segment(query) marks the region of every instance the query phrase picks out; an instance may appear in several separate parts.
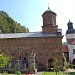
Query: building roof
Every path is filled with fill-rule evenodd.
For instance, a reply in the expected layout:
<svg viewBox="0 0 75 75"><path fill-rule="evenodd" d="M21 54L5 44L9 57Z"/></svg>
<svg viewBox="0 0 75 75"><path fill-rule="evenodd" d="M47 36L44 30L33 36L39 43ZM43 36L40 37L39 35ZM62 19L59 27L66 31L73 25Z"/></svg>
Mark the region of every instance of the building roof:
<svg viewBox="0 0 75 75"><path fill-rule="evenodd" d="M49 9L45 11L42 15L46 14L47 13L52 13L56 15L56 13Z"/></svg>
<svg viewBox="0 0 75 75"><path fill-rule="evenodd" d="M71 45L75 45L75 40L70 43Z"/></svg>
<svg viewBox="0 0 75 75"><path fill-rule="evenodd" d="M68 50L68 46L66 45L62 45L62 51L63 53L66 52L70 52Z"/></svg>
<svg viewBox="0 0 75 75"><path fill-rule="evenodd" d="M66 32L66 34L70 34L75 33L75 29L68 29Z"/></svg>
<svg viewBox="0 0 75 75"><path fill-rule="evenodd" d="M61 35L57 35L56 33L52 34L54 33L50 34L52 33L49 34L45 34L41 32L30 32L28 33L12 33L4 34L0 34L0 39L5 38L20 38L33 37L47 37L51 36L49 37L54 36L63 36Z"/></svg>

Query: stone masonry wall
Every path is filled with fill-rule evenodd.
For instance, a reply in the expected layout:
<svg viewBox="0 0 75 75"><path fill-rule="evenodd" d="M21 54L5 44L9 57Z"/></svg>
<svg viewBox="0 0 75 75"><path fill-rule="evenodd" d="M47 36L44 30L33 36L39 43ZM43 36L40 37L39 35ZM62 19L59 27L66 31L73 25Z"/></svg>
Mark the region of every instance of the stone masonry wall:
<svg viewBox="0 0 75 75"><path fill-rule="evenodd" d="M57 26L47 26L49 27L45 26L42 26L42 29L43 33L50 33L57 32Z"/></svg>
<svg viewBox="0 0 75 75"><path fill-rule="evenodd" d="M50 37L46 37L32 38L20 38L6 39L0 39L0 50L1 50L7 55L12 57L13 60L14 58L14 60L19 58L20 57L25 57L27 60L28 58L27 54L32 51L34 51L32 52L36 54L36 59L37 61L42 63L45 64L46 68L48 65L48 61L50 58L55 59L53 58L57 58L59 61L58 65L61 66L63 66L62 58L62 54L60 53L62 53L61 49L62 45L62 40L61 42L62 38L61 36L52 37L54 36Z"/></svg>

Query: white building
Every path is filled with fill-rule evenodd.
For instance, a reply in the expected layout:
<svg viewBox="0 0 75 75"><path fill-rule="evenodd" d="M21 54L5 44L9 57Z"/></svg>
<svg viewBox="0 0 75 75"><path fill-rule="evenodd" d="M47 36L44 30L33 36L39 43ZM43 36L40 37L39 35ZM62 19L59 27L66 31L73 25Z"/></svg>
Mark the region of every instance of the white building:
<svg viewBox="0 0 75 75"><path fill-rule="evenodd" d="M70 22L70 19L67 25L68 25L68 28L66 32L66 37L67 43L69 54L69 61L71 61L74 65L75 63L75 29L73 29L73 24L74 23Z"/></svg>

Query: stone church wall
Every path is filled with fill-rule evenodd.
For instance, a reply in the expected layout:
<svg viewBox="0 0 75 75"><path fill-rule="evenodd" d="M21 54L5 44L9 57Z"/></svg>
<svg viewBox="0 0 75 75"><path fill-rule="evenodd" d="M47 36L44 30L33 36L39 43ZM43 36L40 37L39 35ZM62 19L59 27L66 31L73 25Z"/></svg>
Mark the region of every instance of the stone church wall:
<svg viewBox="0 0 75 75"><path fill-rule="evenodd" d="M25 59L28 60L28 53L32 51L36 54L36 59L37 63L43 63L47 68L48 64L48 60L51 59L57 58L59 60L58 65L62 67L63 66L62 57L62 53L61 55L62 51L61 53L62 44L61 39L62 41L62 36L53 36L49 37L42 37L36 38L38 37L34 38L35 37L31 38L20 38L6 39L0 39L0 50L1 50L7 55L13 57L11 58L15 60L19 58L19 57L23 58L27 58Z"/></svg>

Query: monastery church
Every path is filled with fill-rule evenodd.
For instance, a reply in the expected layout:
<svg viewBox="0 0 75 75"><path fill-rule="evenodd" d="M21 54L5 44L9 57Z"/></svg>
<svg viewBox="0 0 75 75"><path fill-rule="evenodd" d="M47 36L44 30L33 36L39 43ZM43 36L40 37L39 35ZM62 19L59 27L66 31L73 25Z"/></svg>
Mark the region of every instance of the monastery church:
<svg viewBox="0 0 75 75"><path fill-rule="evenodd" d="M58 28L58 25L56 25L56 18L57 14L51 10L49 9L45 11L42 15L43 21L43 25L41 26L42 28L42 32L36 32L20 33L14 33L0 34L0 50L1 50L8 56L12 57L12 58L9 62L8 66L6 66L6 69L12 68L10 69L15 69L17 70L19 66L20 70L27 70L25 69L29 67L29 63L28 58L29 53L33 52L35 55L35 64L37 65L37 69L39 70L48 69L52 67L53 67L53 62L56 58L58 61L57 66L58 64L59 68L62 68L63 67L62 52L62 40L63 36L62 34L62 30Z"/></svg>

